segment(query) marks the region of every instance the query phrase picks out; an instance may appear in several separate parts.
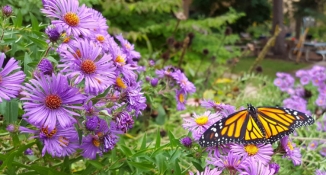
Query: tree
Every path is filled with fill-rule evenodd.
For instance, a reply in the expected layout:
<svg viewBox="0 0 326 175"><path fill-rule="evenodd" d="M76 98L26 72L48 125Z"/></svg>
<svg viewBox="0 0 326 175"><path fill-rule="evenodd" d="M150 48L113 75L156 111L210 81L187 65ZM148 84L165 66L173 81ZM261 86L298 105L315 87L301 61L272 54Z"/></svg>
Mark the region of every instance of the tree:
<svg viewBox="0 0 326 175"><path fill-rule="evenodd" d="M278 25L282 30L278 37L276 39L275 44L273 48L273 51L274 55L283 56L285 55L285 32L283 22L283 0L273 0L273 33L275 30L276 25Z"/></svg>

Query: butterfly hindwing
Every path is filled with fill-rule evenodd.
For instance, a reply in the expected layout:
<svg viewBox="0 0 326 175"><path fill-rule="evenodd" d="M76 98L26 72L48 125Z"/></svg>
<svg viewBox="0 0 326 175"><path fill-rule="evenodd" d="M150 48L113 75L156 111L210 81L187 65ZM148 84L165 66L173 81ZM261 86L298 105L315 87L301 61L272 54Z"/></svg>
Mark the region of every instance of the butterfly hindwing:
<svg viewBox="0 0 326 175"><path fill-rule="evenodd" d="M257 110L257 117L259 121L263 127L266 134L265 135L266 138L269 143L273 143L287 135L288 135L294 132L294 129L304 125L312 124L314 121L312 117L308 115L298 111L291 109L279 107L258 107Z"/></svg>

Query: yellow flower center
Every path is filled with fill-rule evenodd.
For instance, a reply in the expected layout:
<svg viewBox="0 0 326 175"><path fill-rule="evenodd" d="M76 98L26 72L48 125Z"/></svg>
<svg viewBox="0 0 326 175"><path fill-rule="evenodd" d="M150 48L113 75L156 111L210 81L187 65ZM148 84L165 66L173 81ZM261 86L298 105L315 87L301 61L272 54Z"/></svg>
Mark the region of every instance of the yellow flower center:
<svg viewBox="0 0 326 175"><path fill-rule="evenodd" d="M100 141L98 139L94 138L92 140L93 145L97 147L101 146L100 145Z"/></svg>
<svg viewBox="0 0 326 175"><path fill-rule="evenodd" d="M60 107L62 103L62 102L61 98L57 95L48 95L45 99L45 104L48 108L52 109L56 109Z"/></svg>
<svg viewBox="0 0 326 175"><path fill-rule="evenodd" d="M201 126L206 124L208 121L208 116L201 116L196 119L195 120L196 123Z"/></svg>
<svg viewBox="0 0 326 175"><path fill-rule="evenodd" d="M48 138L52 138L54 134L55 135L57 133L57 129L55 128L50 132L49 133L48 127L43 128L42 126L41 132L47 136Z"/></svg>
<svg viewBox="0 0 326 175"><path fill-rule="evenodd" d="M115 62L119 63L123 65L125 64L125 59L119 55L118 55L115 60Z"/></svg>
<svg viewBox="0 0 326 175"><path fill-rule="evenodd" d="M124 82L121 77L117 77L116 80L116 85L121 88L124 89L128 88L127 87L125 83Z"/></svg>
<svg viewBox="0 0 326 175"><path fill-rule="evenodd" d="M105 41L105 37L102 35L100 35L96 37L97 40L102 43Z"/></svg>
<svg viewBox="0 0 326 175"><path fill-rule="evenodd" d="M77 16L78 15L72 12L69 12L65 14L64 17L65 22L70 26L73 26L74 27L78 25L80 21L79 17Z"/></svg>
<svg viewBox="0 0 326 175"><path fill-rule="evenodd" d="M185 99L184 98L184 94L180 93L178 97L180 102L183 103L184 103Z"/></svg>
<svg viewBox="0 0 326 175"><path fill-rule="evenodd" d="M63 41L64 43L68 43L70 41L70 37L68 36L69 37L64 37Z"/></svg>
<svg viewBox="0 0 326 175"><path fill-rule="evenodd" d="M290 150L292 151L294 149L292 144L289 140L287 144L287 145Z"/></svg>
<svg viewBox="0 0 326 175"><path fill-rule="evenodd" d="M91 60L86 60L82 62L81 66L81 70L87 74L91 74L95 72L96 71L96 67L95 63Z"/></svg>
<svg viewBox="0 0 326 175"><path fill-rule="evenodd" d="M244 147L246 152L247 152L249 156L252 156L257 154L258 150L259 150L257 146L252 144L248 144L250 145L247 145Z"/></svg>

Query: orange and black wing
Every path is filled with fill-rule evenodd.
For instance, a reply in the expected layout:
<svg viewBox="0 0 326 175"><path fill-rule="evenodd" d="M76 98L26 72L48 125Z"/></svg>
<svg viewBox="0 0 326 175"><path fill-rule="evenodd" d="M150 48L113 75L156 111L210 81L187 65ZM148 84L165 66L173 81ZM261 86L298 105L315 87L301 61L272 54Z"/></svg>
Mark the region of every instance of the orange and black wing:
<svg viewBox="0 0 326 175"><path fill-rule="evenodd" d="M266 140L263 133L258 126L256 122L253 118L248 112L247 110L242 110L228 116L228 117L220 120L215 123L209 128L204 132L199 141L200 145L205 147L209 146L213 146L230 143L238 143L247 144L262 143Z"/></svg>
<svg viewBox="0 0 326 175"><path fill-rule="evenodd" d="M264 131L265 131L265 136L266 140L270 143L273 143L278 140L287 135L291 134L294 130L294 129L305 125L309 125L314 123L314 119L310 116L301 112L292 109L280 107L258 107L257 110L257 117L262 126Z"/></svg>

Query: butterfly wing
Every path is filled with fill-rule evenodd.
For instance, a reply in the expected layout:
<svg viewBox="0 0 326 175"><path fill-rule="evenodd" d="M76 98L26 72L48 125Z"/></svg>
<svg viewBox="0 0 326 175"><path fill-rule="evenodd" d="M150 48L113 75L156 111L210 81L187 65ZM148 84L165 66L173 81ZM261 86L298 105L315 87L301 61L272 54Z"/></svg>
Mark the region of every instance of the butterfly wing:
<svg viewBox="0 0 326 175"><path fill-rule="evenodd" d="M301 112L292 109L280 107L258 107L257 110L257 117L259 121L264 129L265 133L265 137L269 143L273 143L278 140L287 135L291 134L294 130L294 129L304 125L309 125L313 123L314 123L314 119L310 116Z"/></svg>
<svg viewBox="0 0 326 175"><path fill-rule="evenodd" d="M200 145L205 147L209 146L213 146L230 143L237 143L250 144L264 142L265 138L262 132L253 118L248 112L247 110L242 110L228 116L227 118L224 118L218 121L205 131L201 137L199 141Z"/></svg>

